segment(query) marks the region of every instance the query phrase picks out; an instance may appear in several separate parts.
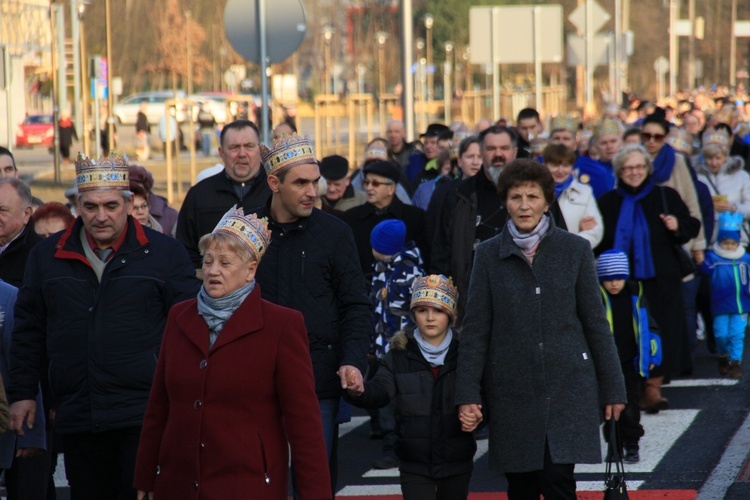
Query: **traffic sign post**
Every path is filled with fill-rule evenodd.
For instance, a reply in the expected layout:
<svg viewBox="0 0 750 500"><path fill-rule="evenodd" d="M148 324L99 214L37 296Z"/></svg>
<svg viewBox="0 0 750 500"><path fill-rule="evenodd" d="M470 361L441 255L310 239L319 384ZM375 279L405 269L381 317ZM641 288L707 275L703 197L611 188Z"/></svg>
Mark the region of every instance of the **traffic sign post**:
<svg viewBox="0 0 750 500"><path fill-rule="evenodd" d="M661 56L655 60L653 67L656 73L657 79L657 100L662 101L664 98L665 76L670 68L670 61L663 56Z"/></svg>
<svg viewBox="0 0 750 500"><path fill-rule="evenodd" d="M595 64L594 49L594 40L596 32L600 30L610 19L610 15L594 0L586 0L585 4L581 4L568 16L568 20L575 26L584 33L585 45L585 99L587 104L593 102L593 76Z"/></svg>

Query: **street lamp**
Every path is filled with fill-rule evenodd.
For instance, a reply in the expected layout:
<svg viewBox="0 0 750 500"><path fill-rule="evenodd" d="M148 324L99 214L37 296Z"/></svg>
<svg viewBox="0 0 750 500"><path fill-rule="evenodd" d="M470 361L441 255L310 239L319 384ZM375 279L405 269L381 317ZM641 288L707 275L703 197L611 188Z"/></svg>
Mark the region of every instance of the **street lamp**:
<svg viewBox="0 0 750 500"><path fill-rule="evenodd" d="M333 93L330 84L330 76L331 42L334 31L333 27L329 25L325 25L322 30L322 35L323 33L325 47L324 52L324 78L323 87L325 94L329 94Z"/></svg>
<svg viewBox="0 0 750 500"><path fill-rule="evenodd" d="M382 31L378 31L375 36L378 47L378 94L379 112L381 136L385 136L385 102L383 98L386 90L384 66L385 44L388 37L388 33Z"/></svg>
<svg viewBox="0 0 750 500"><path fill-rule="evenodd" d="M77 127L78 132L82 137L85 156L90 156L90 144L88 130L89 94L89 87L88 68L86 52L85 35L84 29L85 25L84 19L87 7L90 3L90 0L77 0L77 16L79 27L78 33L79 43L79 71L77 72L79 80L77 80L78 88L76 91L76 99L80 93L82 105L82 111L80 115L82 127ZM77 118L79 115L78 110L76 112Z"/></svg>
<svg viewBox="0 0 750 500"><path fill-rule="evenodd" d="M426 52L427 74L427 95L428 101L432 101L434 92L434 76L432 48L432 30L434 22L434 17L429 13L424 16L424 21L426 33Z"/></svg>
<svg viewBox="0 0 750 500"><path fill-rule="evenodd" d="M443 72L444 80L444 119L446 124L449 124L451 120L451 106L452 102L451 79L451 70L452 72L451 58L454 48L453 44L450 40L445 43L445 51L446 55Z"/></svg>

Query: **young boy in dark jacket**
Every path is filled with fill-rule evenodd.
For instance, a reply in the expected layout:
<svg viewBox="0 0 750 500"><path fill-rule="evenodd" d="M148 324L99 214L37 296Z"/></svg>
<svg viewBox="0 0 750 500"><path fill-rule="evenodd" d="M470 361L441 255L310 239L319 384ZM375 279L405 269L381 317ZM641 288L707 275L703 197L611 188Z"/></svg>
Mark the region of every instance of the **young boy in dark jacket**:
<svg viewBox="0 0 750 500"><path fill-rule="evenodd" d="M382 407L392 400L396 403L396 433L398 437L396 451L400 461L401 488L404 500L427 500L440 498L467 499L476 446L472 433L462 432L454 399L458 344L451 327L455 319L457 292L451 281L440 275L432 275L414 280L410 304L416 327L398 333L391 341L391 347L375 377L365 384L364 393L349 393L352 404L365 408Z"/></svg>
<svg viewBox="0 0 750 500"><path fill-rule="evenodd" d="M629 463L639 462L639 439L645 434L640 420L639 396L642 384L648 380L651 369L661 364L662 355L660 338L655 331L656 326L654 321L650 319L642 284L636 281L629 281L629 262L626 254L618 250L610 250L601 254L597 262L597 274L610 328L613 333L626 385L627 403L625 409L620 416L619 423L625 453L622 460ZM666 399L662 399L651 411L656 411L669 408Z"/></svg>

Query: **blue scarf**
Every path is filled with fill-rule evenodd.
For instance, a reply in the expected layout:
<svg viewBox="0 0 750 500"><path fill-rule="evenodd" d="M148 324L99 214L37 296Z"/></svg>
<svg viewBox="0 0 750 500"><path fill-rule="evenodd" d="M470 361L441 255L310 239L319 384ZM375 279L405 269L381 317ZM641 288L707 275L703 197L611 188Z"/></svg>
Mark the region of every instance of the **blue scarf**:
<svg viewBox="0 0 750 500"><path fill-rule="evenodd" d="M667 181L671 177L675 162L675 152L671 145L665 143L660 150L653 162L654 170L652 176L655 183L660 185Z"/></svg>
<svg viewBox="0 0 750 500"><path fill-rule="evenodd" d="M247 297L253 290L255 286L255 279L249 283L226 295L217 298L213 298L208 295L203 286L201 287L197 297L197 303L198 311L205 321L209 329L209 349L211 348L222 330L226 322Z"/></svg>
<svg viewBox="0 0 750 500"><path fill-rule="evenodd" d="M435 346L427 342L422 336L418 329L414 329L414 338L423 356L427 360L431 367L437 367L443 365L453 337L452 330L449 327L446 335L439 346Z"/></svg>
<svg viewBox="0 0 750 500"><path fill-rule="evenodd" d="M619 185L615 190L623 199L615 233L614 248L624 252L633 258L632 277L638 279L648 279L655 276L654 265L651 250L650 233L645 215L639 201L648 195L654 187L654 178L649 178L644 181L643 188L638 192L634 193L626 191L627 186Z"/></svg>
<svg viewBox="0 0 750 500"><path fill-rule="evenodd" d="M574 179L574 177L572 173L571 174L566 180L561 183L555 183L555 197L556 199L560 197L564 190L568 188L572 183Z"/></svg>

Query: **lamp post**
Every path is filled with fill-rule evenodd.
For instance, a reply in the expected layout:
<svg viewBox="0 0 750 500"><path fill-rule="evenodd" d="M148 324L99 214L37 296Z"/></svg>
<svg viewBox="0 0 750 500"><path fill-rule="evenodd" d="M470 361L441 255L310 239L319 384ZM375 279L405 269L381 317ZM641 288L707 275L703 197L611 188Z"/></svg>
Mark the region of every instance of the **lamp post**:
<svg viewBox="0 0 750 500"><path fill-rule="evenodd" d="M385 44L389 35L382 31L378 31L375 36L378 47L378 95L379 113L380 131L381 137L385 137L385 102L383 98L386 91L385 75L384 68Z"/></svg>
<svg viewBox="0 0 750 500"><path fill-rule="evenodd" d="M82 106L81 107L81 117L82 127L77 129L82 137L85 156L90 156L90 141L88 131L89 93L89 87L88 68L86 52L85 35L84 27L85 27L84 19L87 6L90 4L90 0L79 0L77 7L77 17L79 21L79 54L80 68L79 81Z"/></svg>
<svg viewBox="0 0 750 500"><path fill-rule="evenodd" d="M451 122L451 105L452 101L451 78L451 74L452 68L451 59L454 49L453 43L449 41L445 43L445 51L446 55L443 72L444 80L444 120L447 125Z"/></svg>
<svg viewBox="0 0 750 500"><path fill-rule="evenodd" d="M430 14L425 14L424 19L426 34L426 52L427 74L427 100L432 102L434 94L434 82L433 51L432 30L434 22L434 17Z"/></svg>
<svg viewBox="0 0 750 500"><path fill-rule="evenodd" d="M191 53L190 34L190 26L191 14L190 10L185 10L185 22L186 44L187 68L186 66L187 80L187 94L192 96L193 92L192 69Z"/></svg>
<svg viewBox="0 0 750 500"><path fill-rule="evenodd" d="M108 150L113 151L115 147L114 128L113 106L112 77L114 66L112 56L111 29L111 15L110 0L105 0L105 29L106 37L107 71L107 116L108 138ZM98 141L98 132L97 139Z"/></svg>
<svg viewBox="0 0 750 500"><path fill-rule="evenodd" d="M417 52L416 59L417 63L416 70L414 74L415 84L415 97L419 106L419 115L418 130L422 131L424 127L423 118L426 97L423 85L424 75L424 66L426 62L426 59L423 54L425 47L425 40L422 38L416 38L416 46Z"/></svg>
<svg viewBox="0 0 750 500"><path fill-rule="evenodd" d="M462 56L465 75L465 92L472 90L472 75L470 59L470 49L467 45Z"/></svg>
<svg viewBox="0 0 750 500"><path fill-rule="evenodd" d="M333 27L329 25L325 25L322 31L324 38L324 42L325 46L324 51L324 78L323 87L325 94L331 94L332 92L330 78L330 67L331 53L330 55L332 37L334 32Z"/></svg>

